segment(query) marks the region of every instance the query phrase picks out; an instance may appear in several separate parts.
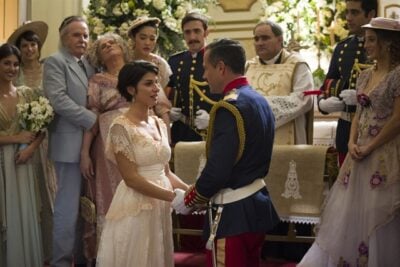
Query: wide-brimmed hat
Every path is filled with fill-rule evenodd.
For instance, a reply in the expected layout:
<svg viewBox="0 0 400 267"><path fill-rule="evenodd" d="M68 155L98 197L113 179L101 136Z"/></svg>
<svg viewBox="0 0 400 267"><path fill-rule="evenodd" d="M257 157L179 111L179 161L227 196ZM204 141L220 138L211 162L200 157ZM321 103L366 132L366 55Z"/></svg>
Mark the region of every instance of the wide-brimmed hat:
<svg viewBox="0 0 400 267"><path fill-rule="evenodd" d="M400 20L396 19L385 18L381 17L375 17L377 18L372 18L369 24L366 24L361 27L363 28L378 29L382 30L395 31L400 31Z"/></svg>
<svg viewBox="0 0 400 267"><path fill-rule="evenodd" d="M18 28L13 32L9 38L8 37L7 43L11 44L16 45L16 42L20 35L24 33L24 32L31 31L35 33L39 38L43 45L45 41L48 33L48 26L45 22L41 21L26 21Z"/></svg>
<svg viewBox="0 0 400 267"><path fill-rule="evenodd" d="M132 33L133 30L141 25L142 25L149 22L154 22L158 27L158 25L161 21L157 17L153 17L141 16L134 20L128 31L128 36L131 38L133 38Z"/></svg>

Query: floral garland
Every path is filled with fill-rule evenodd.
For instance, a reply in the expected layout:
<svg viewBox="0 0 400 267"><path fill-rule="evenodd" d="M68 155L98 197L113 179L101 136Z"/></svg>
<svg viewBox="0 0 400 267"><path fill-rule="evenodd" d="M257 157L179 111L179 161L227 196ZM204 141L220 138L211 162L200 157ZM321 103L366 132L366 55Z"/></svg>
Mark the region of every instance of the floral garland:
<svg viewBox="0 0 400 267"><path fill-rule="evenodd" d="M137 17L145 15L151 17L156 17L160 19L159 34L158 45L159 53L164 56L168 56L175 52L180 51L184 49L184 44L181 32L181 21L187 12L195 9L200 12L206 13L208 5L216 3L216 0L193 0L189 1L181 0L141 0L137 1L131 0L90 0L88 8L85 12L91 31L91 38L95 40L97 36L107 32L114 32L120 34L123 38L127 38L127 32L131 24Z"/></svg>

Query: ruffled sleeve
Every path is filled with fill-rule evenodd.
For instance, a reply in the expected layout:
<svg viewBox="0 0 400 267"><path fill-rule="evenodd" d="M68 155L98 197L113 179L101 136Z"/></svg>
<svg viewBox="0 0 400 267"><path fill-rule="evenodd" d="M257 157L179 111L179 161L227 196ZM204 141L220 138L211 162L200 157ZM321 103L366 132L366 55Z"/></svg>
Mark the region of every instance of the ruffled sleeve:
<svg viewBox="0 0 400 267"><path fill-rule="evenodd" d="M106 157L116 165L116 159L115 154L121 153L124 156L131 162L136 162L135 157L133 153L134 149L134 144L132 141L133 136L129 134L127 129L119 118L117 118L110 127L106 145Z"/></svg>

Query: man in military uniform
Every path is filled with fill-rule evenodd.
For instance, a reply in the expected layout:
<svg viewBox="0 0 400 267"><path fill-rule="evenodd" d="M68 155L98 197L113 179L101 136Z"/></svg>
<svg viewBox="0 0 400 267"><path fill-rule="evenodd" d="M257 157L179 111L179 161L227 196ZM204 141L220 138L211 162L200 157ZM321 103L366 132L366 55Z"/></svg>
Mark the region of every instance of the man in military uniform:
<svg viewBox="0 0 400 267"><path fill-rule="evenodd" d="M377 13L377 0L346 0L346 19L350 36L339 43L334 50L327 75L321 89L323 93L318 102L318 106L321 113L326 114L334 112L341 112L337 127L336 136L336 148L339 154L338 158L340 166L346 156L352 116L354 114L357 101L355 87L360 68L367 60L363 46L364 43L362 25L367 24Z"/></svg>
<svg viewBox="0 0 400 267"><path fill-rule="evenodd" d="M207 83L205 83L202 77L203 73L203 57L206 38L208 34L208 21L206 17L196 12L192 12L187 14L182 20L182 28L183 34L188 50L176 54L170 57L168 61L171 67L173 73L171 77L169 86L172 87L172 101L173 106L170 112L170 118L173 123L171 130L172 144L182 141L201 141L204 137L204 130L208 127L209 112L212 106L212 102L215 97L211 97ZM189 88L197 85L198 91ZM191 79L201 83L194 84Z"/></svg>
<svg viewBox="0 0 400 267"><path fill-rule="evenodd" d="M255 27L253 32L254 36L254 45L257 56L253 58L246 63L246 74L251 85L262 95L266 97L275 115L275 125L276 129L275 138L275 144L282 144L286 145L295 144L312 144L313 119L313 105L312 96L307 96L303 94L304 91L313 89L313 79L312 74L308 65L299 53L283 48L283 31L281 27L273 21L267 20L258 23Z"/></svg>
<svg viewBox="0 0 400 267"><path fill-rule="evenodd" d="M210 122L207 139L207 163L196 183L190 187L186 193L183 202L183 193L179 190L175 193L182 196L180 201L174 199L173 206L179 212L185 213L187 208L208 203L213 207L212 216L208 210L210 221L206 224L204 233L208 240L207 244L208 252L208 266L227 266L231 267L254 266L259 266L260 250L266 233L279 222L279 218L272 204L263 179L268 172L272 151L274 136L274 116L266 100L251 87L244 76L245 52L242 46L236 40L222 39L213 42L206 47L204 58L204 77L208 82L212 93L224 94L224 99L215 104L210 113Z"/></svg>

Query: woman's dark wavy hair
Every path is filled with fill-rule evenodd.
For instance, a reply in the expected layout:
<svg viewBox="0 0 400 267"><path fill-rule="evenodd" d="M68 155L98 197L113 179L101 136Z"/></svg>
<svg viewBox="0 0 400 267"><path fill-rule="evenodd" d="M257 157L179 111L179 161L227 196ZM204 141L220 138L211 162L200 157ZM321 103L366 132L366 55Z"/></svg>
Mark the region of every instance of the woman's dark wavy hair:
<svg viewBox="0 0 400 267"><path fill-rule="evenodd" d="M379 30L375 29L378 39L378 44L381 44L382 41L390 41L391 43L390 48L389 46L390 68L391 70L400 65L400 31Z"/></svg>
<svg viewBox="0 0 400 267"><path fill-rule="evenodd" d="M15 55L20 63L21 61L21 55L19 50L16 46L6 43L0 46L0 60L7 57L11 55Z"/></svg>
<svg viewBox="0 0 400 267"><path fill-rule="evenodd" d="M120 71L118 77L118 82L117 87L121 95L127 99L130 103L134 97L129 93L127 88L130 86L134 87L136 90L138 82L148 73L153 73L157 75L159 71L158 67L154 64L150 62L142 60L138 60L130 62L124 65Z"/></svg>
<svg viewBox="0 0 400 267"><path fill-rule="evenodd" d="M19 36L16 41L15 44L18 49L21 49L21 45L22 39L23 39L30 42L34 42L38 45L39 59L41 55L42 42L39 37L35 32L31 31L26 31L19 35Z"/></svg>

